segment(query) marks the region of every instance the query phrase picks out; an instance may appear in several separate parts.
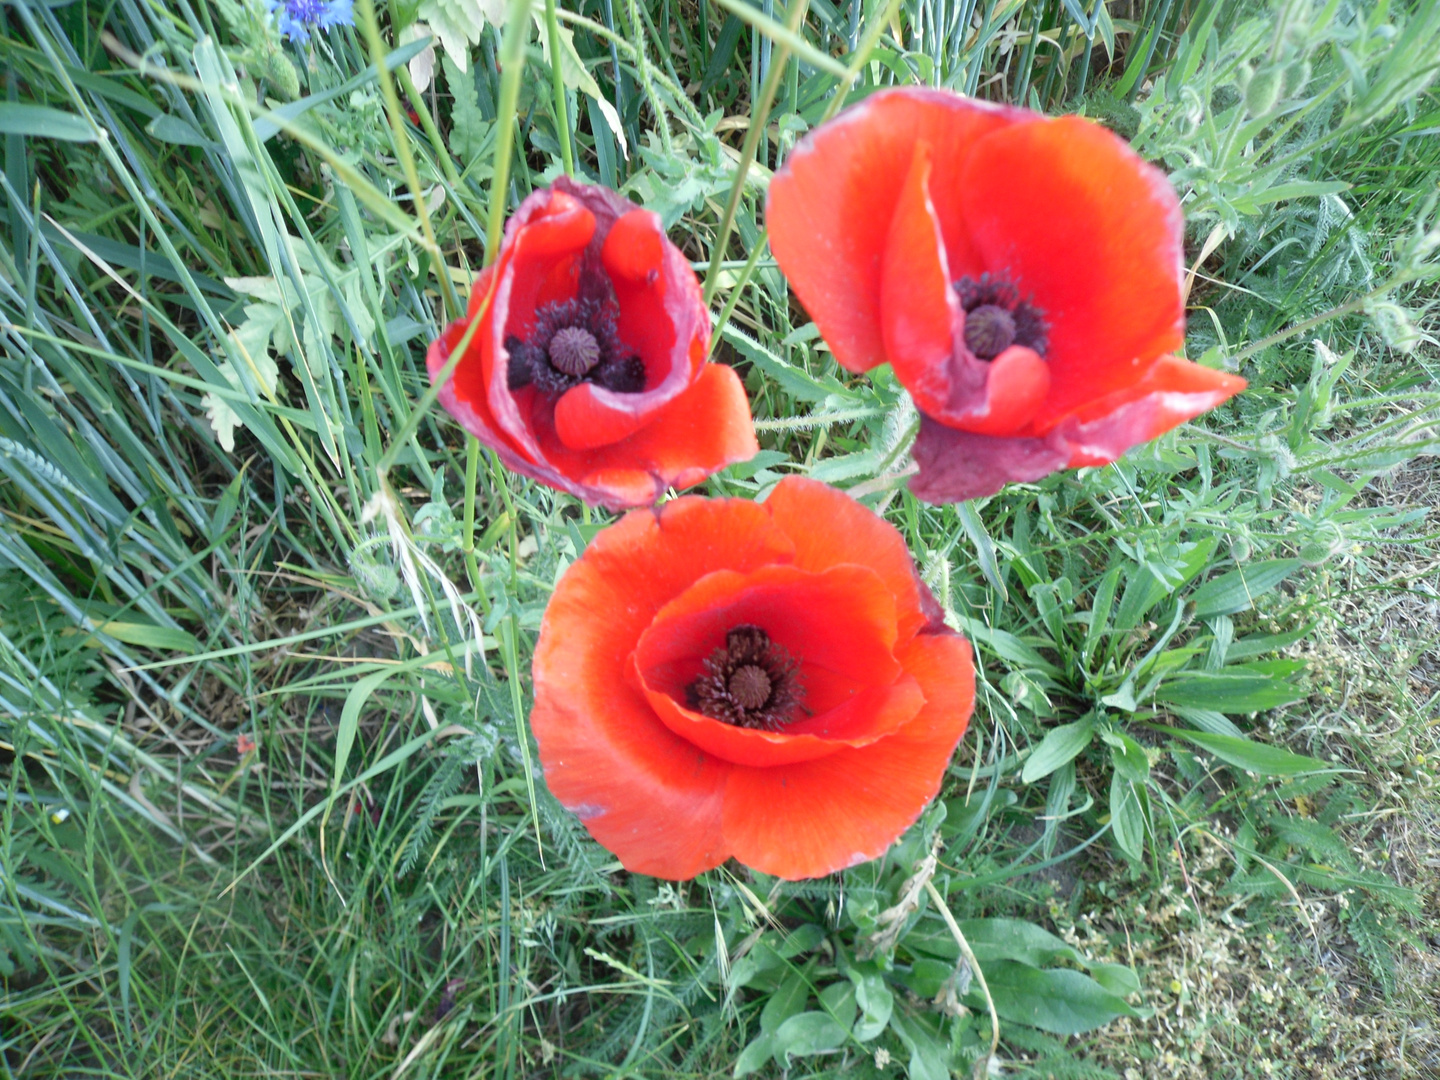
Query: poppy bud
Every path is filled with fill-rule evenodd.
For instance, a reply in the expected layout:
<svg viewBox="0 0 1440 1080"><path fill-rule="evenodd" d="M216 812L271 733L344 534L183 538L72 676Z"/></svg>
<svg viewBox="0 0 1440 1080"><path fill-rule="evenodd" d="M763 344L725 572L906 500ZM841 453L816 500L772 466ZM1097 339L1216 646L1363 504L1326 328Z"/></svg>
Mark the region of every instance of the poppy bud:
<svg viewBox="0 0 1440 1080"><path fill-rule="evenodd" d="M1277 105L1283 85L1285 69L1278 65L1264 64L1252 75L1244 89L1246 110L1252 117L1266 117Z"/></svg>

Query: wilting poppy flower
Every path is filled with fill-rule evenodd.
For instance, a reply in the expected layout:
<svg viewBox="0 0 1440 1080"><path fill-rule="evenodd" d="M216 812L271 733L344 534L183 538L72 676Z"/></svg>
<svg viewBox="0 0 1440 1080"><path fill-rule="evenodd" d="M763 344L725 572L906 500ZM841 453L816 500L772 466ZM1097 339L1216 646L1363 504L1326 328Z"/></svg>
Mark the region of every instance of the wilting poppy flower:
<svg viewBox="0 0 1440 1080"><path fill-rule="evenodd" d="M452 323L428 349L427 364L432 380L438 377L478 316L481 321L439 398L443 406L511 469L611 509L653 504L669 487L688 487L728 464L753 457L758 448L742 383L729 367L706 363L711 324L694 274L682 254L667 239L656 216L605 188L560 180L528 197L508 223L499 257L476 281L466 318Z"/></svg>
<svg viewBox="0 0 1440 1080"><path fill-rule="evenodd" d="M1244 388L1243 379L1170 356L1183 344L1182 213L1168 179L1102 126L1075 116L1053 119L932 89L906 88L877 93L803 139L770 183L767 219L772 251L841 365L857 373L888 361L922 414L912 491L935 503L992 494L1008 482L1036 479L1058 469L1109 463L1136 446L1215 406Z"/></svg>
<svg viewBox="0 0 1440 1080"><path fill-rule="evenodd" d="M940 607L921 583L899 532L849 497L818 482L787 477L763 504L737 499L679 498L653 511L638 511L600 532L562 578L545 613L534 659L535 704L531 722L550 789L629 870L675 879L689 878L733 856L754 869L792 879L822 875L881 855L935 794L972 710L974 684L969 643L942 623Z"/></svg>

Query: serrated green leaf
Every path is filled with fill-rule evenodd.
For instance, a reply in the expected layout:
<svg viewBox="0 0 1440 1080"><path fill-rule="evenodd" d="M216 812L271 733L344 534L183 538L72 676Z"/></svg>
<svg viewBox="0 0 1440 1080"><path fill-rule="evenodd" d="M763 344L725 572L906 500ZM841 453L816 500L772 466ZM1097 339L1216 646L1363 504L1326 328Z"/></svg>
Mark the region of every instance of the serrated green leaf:
<svg viewBox="0 0 1440 1080"><path fill-rule="evenodd" d="M482 154L490 138L492 126L481 110L473 76L461 68L447 51L441 62L447 87L452 97L451 126L449 134L450 149L462 163L470 163Z"/></svg>

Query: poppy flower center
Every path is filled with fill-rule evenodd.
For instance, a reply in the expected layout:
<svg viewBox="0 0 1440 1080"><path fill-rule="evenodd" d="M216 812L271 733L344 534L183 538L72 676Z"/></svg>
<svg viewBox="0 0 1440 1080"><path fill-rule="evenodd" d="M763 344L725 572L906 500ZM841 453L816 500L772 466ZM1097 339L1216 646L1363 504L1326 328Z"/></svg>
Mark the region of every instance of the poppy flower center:
<svg viewBox="0 0 1440 1080"><path fill-rule="evenodd" d="M1010 346L1016 344L1029 348L1042 357L1046 352L1047 330L1043 312L1027 300L1022 300L1017 289L1008 279L986 273L976 280L967 276L954 284L955 292L966 314L964 341L966 347L978 360L992 360Z"/></svg>
<svg viewBox="0 0 1440 1080"><path fill-rule="evenodd" d="M525 340L511 334L504 343L508 354L508 385L512 391L531 385L548 397L556 397L586 380L614 392L635 393L645 390L646 370L643 361L624 346L617 331L615 304L591 299L577 299L546 304L537 309L533 331Z"/></svg>
<svg viewBox="0 0 1440 1080"><path fill-rule="evenodd" d="M571 376L583 376L600 361L600 347L594 336L587 330L578 326L562 328L554 335L547 350L549 361L552 367Z"/></svg>
<svg viewBox="0 0 1440 1080"><path fill-rule="evenodd" d="M728 631L725 647L716 650L703 663L703 673L686 689L690 706L704 715L735 726L777 732L793 719L793 713L803 702L803 693L798 676L798 664L785 649L772 641L763 629L746 623Z"/></svg>
<svg viewBox="0 0 1440 1080"><path fill-rule="evenodd" d="M1015 320L1010 311L997 305L986 304L977 307L967 314L964 331L965 344L978 358L988 360L993 358L1015 341Z"/></svg>

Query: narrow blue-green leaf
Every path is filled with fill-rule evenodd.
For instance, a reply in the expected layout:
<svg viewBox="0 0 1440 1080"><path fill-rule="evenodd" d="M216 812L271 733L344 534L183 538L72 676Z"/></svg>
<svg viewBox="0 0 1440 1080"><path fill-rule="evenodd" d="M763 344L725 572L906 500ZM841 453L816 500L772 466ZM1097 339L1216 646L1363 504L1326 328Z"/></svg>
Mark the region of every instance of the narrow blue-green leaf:
<svg viewBox="0 0 1440 1080"><path fill-rule="evenodd" d="M90 124L78 115L47 106L0 101L0 134L48 138L73 142L93 142L98 139Z"/></svg>
<svg viewBox="0 0 1440 1080"><path fill-rule="evenodd" d="M977 562L986 581L994 591L998 593L1002 601L1008 601L1008 594L998 564L995 544L969 500L956 504L956 512L962 527L975 549Z"/></svg>

